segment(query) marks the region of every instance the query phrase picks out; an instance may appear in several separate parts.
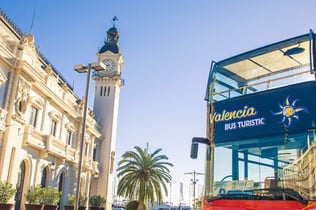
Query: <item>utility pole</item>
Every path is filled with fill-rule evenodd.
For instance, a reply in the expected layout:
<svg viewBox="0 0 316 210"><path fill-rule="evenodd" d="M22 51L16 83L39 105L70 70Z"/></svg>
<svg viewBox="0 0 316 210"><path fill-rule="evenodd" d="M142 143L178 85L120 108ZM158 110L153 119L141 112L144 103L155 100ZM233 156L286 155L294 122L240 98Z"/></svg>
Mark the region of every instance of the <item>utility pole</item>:
<svg viewBox="0 0 316 210"><path fill-rule="evenodd" d="M183 174L188 175L193 175L193 179L191 179L191 180L193 184L193 209L196 210L196 201L195 194L196 184L198 180L197 178L196 180L196 176L199 175L204 175L204 173L199 173L194 170L193 172L188 172Z"/></svg>

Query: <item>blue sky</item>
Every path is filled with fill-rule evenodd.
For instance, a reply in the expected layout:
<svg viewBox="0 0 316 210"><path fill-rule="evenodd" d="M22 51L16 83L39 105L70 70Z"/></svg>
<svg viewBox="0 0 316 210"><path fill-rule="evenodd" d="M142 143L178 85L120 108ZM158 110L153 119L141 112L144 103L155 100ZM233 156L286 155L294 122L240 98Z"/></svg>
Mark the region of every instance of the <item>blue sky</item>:
<svg viewBox="0 0 316 210"><path fill-rule="evenodd" d="M119 42L125 62L123 72L125 87L121 90L118 127L116 160L120 159L122 154L136 145L144 147L148 144L151 151L162 147L162 153L167 155L174 166L171 172L173 178L171 194L176 199L179 194L179 183L184 182L184 195L187 201L191 176L183 173L194 171L204 172L204 147L200 145L199 159L190 160L190 147L192 136L206 136L206 104L204 100L205 89L211 61L218 61L255 48L285 39L307 33L312 29L316 31L315 0L277 0L254 1L250 0L135 0L93 0L89 1L77 0L28 0L1 0L0 7L23 32L31 31L33 9L36 1L36 13L32 29L36 45L42 53L74 87L78 96L82 97L84 93L85 75L77 74L73 69L73 65L81 63L86 64L96 60L96 52L102 46L106 36L106 32L112 25L111 19L115 16L120 20L115 24L120 34ZM230 155L226 150L220 149L216 151L215 179L218 180L230 174ZM263 179L265 170L253 166L249 179ZM199 176L198 184L203 184L203 177ZM89 106L93 103L91 92ZM92 82L90 90L94 90Z"/></svg>

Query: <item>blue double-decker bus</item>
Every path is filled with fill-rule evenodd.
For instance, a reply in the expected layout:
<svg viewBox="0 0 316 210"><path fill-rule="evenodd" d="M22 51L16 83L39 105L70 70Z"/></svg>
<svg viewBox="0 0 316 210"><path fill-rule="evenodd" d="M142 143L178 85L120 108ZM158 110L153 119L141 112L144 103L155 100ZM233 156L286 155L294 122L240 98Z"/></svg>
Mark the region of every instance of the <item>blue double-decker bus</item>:
<svg viewBox="0 0 316 210"><path fill-rule="evenodd" d="M212 61L205 96L207 104L207 137L196 137L192 139L191 157L196 158L198 144L202 143L206 145L204 209L303 209L313 208L313 202L316 198L316 143L315 139L316 119L315 41L315 35L311 29L307 34L291 38L234 56L218 62ZM229 148L232 157L231 180L219 185L214 180L215 151L219 147ZM249 179L249 164L263 165L272 168L273 173L265 179L264 183ZM259 162L250 157L257 157L265 161ZM240 164L243 170L241 174Z"/></svg>

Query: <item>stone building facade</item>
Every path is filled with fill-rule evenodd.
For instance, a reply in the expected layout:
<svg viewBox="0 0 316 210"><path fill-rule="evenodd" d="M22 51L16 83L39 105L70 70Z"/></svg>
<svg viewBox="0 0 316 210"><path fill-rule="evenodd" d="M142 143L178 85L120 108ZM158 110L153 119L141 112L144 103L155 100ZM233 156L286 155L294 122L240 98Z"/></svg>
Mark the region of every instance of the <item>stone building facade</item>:
<svg viewBox="0 0 316 210"><path fill-rule="evenodd" d="M10 20L4 13L0 11L0 181L7 181L13 184L17 190L13 201L16 209L24 209L25 199L25 194L30 187L37 185L57 187L62 193L60 204L62 208L67 202L67 194L76 194L76 184L78 168L81 133L83 121L84 102L85 98L80 98L74 93L73 88L39 51L35 47L33 34L23 34ZM119 91L123 84L121 77L121 70L123 63L123 58L119 51L118 42L118 34L114 25L108 32L108 38L104 45L97 54L97 61L104 61L105 66L110 58L112 63L111 69L94 74L93 78L96 82L96 95L94 107L99 113L88 110L85 133L80 186L80 192L87 195L99 194L107 198L107 209L110 208L112 200L113 166L115 155L115 146Z"/></svg>

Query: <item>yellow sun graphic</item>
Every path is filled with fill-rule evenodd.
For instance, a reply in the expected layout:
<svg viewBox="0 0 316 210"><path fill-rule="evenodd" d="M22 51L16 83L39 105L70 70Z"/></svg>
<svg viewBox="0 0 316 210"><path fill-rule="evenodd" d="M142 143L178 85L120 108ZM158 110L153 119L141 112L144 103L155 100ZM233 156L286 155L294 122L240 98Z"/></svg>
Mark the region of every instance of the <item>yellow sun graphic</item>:
<svg viewBox="0 0 316 210"><path fill-rule="evenodd" d="M299 120L298 112L303 112L308 113L308 109L306 107L300 106L296 106L296 102L300 99L295 99L294 101L290 102L289 97L287 97L282 106L280 103L279 106L281 110L277 112L273 112L271 111L273 115L279 115L283 116L281 123L283 123L287 129L288 128L292 125L293 118L294 119Z"/></svg>

